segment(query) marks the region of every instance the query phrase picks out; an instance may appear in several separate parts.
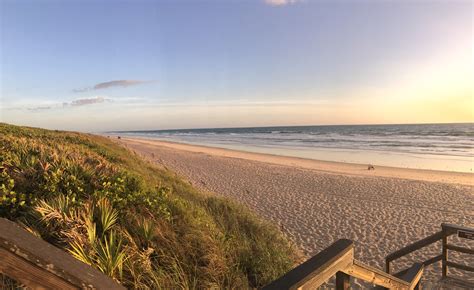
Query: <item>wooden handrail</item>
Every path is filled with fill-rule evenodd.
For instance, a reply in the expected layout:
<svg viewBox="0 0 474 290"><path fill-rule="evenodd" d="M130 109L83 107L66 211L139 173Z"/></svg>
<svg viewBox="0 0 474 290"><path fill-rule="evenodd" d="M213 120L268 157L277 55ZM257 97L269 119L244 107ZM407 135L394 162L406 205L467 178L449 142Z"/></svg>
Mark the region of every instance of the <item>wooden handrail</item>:
<svg viewBox="0 0 474 290"><path fill-rule="evenodd" d="M15 223L6 219L0 218L0 272L32 289L125 289L122 285L118 284L114 280L88 265L81 262L62 250L55 247L28 232Z"/></svg>
<svg viewBox="0 0 474 290"><path fill-rule="evenodd" d="M342 268L352 265L354 249L353 241L345 239L342 239L337 241L322 251L305 262L263 288L264 290L283 289L302 289L311 287L316 288L338 272Z"/></svg>
<svg viewBox="0 0 474 290"><path fill-rule="evenodd" d="M363 280L367 282L391 289L409 289L411 283L391 275L383 271L364 264L354 259L353 265L347 269L342 271L353 277Z"/></svg>
<svg viewBox="0 0 474 290"><path fill-rule="evenodd" d="M451 245L447 244L449 245L446 246L448 250L451 250L463 253L474 255L474 249L464 248L459 246Z"/></svg>
<svg viewBox="0 0 474 290"><path fill-rule="evenodd" d="M441 254L439 255L434 257L427 260L421 263L425 266L427 266L440 261L443 259L443 255Z"/></svg>
<svg viewBox="0 0 474 290"><path fill-rule="evenodd" d="M474 272L474 267L457 263L451 261L447 261L446 264L449 266L457 268L463 270L467 271Z"/></svg>
<svg viewBox="0 0 474 290"><path fill-rule="evenodd" d="M416 262L413 266L405 270L394 275L395 277L400 278L400 279L409 283L408 289L418 289L419 283L421 279L423 272L424 268L423 264L417 263ZM372 289L375 290L382 290L389 289L389 288L381 286L377 286Z"/></svg>
<svg viewBox="0 0 474 290"><path fill-rule="evenodd" d="M442 276L443 278L447 276L447 267L449 266L465 270L466 271L474 271L474 267L464 265L448 261L447 258L447 251L450 250L468 254L474 254L474 249L471 249L453 245L449 245L447 242L447 238L451 235L462 232L466 233L470 235L474 235L474 229L472 228L444 223L441 226L442 230L431 235L423 239L406 246L401 249L390 254L386 258L386 272L390 274L390 263L394 260L418 250L424 247L439 241L442 240L442 253L439 255L427 260L422 263L425 267L438 261L442 261Z"/></svg>
<svg viewBox="0 0 474 290"><path fill-rule="evenodd" d="M442 229L450 235L457 233L459 231L464 231L473 232L474 230L474 228L463 226L452 224L446 223L442 223L441 225Z"/></svg>
<svg viewBox="0 0 474 290"><path fill-rule="evenodd" d="M288 289L314 289L318 287L335 275L336 275L336 289L349 289L350 285L350 277L358 278L370 283L391 289L415 289L419 282L423 271L423 265L406 272L404 277L396 277L383 271L364 264L354 259L354 246L352 241L343 239L337 241L299 266L295 268L263 288L265 290L270 290L277 289L281 290Z"/></svg>
<svg viewBox="0 0 474 290"><path fill-rule="evenodd" d="M454 267L468 271L474 271L474 267L447 261L447 250L451 250L469 254L473 254L474 250L457 246L447 244L447 237L456 233L461 237L473 239L474 235L474 229L450 224L441 224L442 230L407 246L391 254L386 257L386 272L380 270L364 264L354 259L354 245L352 241L344 239L337 241L307 261L271 283L263 288L264 290L281 289L313 289L318 287L335 275L336 277L336 290L345 290L350 288L350 277L354 277L376 285L376 289L418 289L419 285L425 266L432 264L439 261L443 261L443 277L446 277L446 266ZM393 275L389 274L390 266L390 262L440 240L443 240L443 253L427 260L422 263L415 263L411 267Z"/></svg>
<svg viewBox="0 0 474 290"><path fill-rule="evenodd" d="M443 231L440 231L425 238L415 242L396 251L392 253L386 257L386 261L392 261L420 249L431 244L439 241L444 235Z"/></svg>

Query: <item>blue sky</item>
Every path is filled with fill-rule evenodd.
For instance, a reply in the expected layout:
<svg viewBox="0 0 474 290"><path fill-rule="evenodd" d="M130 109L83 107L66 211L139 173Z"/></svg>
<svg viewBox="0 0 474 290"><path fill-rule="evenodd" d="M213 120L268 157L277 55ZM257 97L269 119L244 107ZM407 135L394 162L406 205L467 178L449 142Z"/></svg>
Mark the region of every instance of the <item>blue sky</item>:
<svg viewBox="0 0 474 290"><path fill-rule="evenodd" d="M233 1L21 1L1 0L1 19L0 122L52 128L88 131L175 128L367 123L468 122L473 120L473 3L469 1L320 1L276 0Z"/></svg>

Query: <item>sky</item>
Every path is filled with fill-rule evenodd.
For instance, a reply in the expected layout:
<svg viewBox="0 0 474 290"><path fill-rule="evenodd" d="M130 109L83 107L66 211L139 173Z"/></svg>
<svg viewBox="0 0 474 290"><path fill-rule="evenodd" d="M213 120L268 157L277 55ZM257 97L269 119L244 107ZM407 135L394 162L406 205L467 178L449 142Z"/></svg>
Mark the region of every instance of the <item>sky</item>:
<svg viewBox="0 0 474 290"><path fill-rule="evenodd" d="M369 124L474 122L473 1L403 1L218 0L134 1L0 0L0 122L39 127L94 132L113 130L236 127L284 125Z"/></svg>

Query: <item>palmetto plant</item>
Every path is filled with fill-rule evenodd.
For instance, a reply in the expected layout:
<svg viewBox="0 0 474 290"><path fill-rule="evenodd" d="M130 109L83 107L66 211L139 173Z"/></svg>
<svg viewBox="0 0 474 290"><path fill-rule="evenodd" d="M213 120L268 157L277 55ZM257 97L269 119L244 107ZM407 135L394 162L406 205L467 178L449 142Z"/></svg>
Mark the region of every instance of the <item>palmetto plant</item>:
<svg viewBox="0 0 474 290"><path fill-rule="evenodd" d="M60 195L57 198L46 201L44 200L40 200L35 207L35 209L40 215L42 220L46 222L69 222L72 218L72 208L73 210L72 200L67 196Z"/></svg>
<svg viewBox="0 0 474 290"><path fill-rule="evenodd" d="M142 289L219 288L241 288L258 287L285 272L291 267L290 248L274 231L264 226L238 208L221 199L205 197L170 172L158 168L106 138L70 132L59 132L0 124L0 216L19 222L32 233L66 250L79 260L106 273L129 288Z"/></svg>
<svg viewBox="0 0 474 290"><path fill-rule="evenodd" d="M112 229L116 223L118 218L118 211L112 207L108 199L103 197L97 201L96 212L98 222L99 230L100 235L102 236Z"/></svg>
<svg viewBox="0 0 474 290"><path fill-rule="evenodd" d="M68 244L68 251L77 259L87 264L95 266L107 275L118 279L122 276L123 264L127 257L126 251L122 244L122 239L118 233L112 230L116 223L118 218L118 212L110 206L110 202L105 198L101 198L95 206L92 201L88 201L81 206L72 205L69 198L65 197L58 197L60 198L47 201L41 200L35 208L36 212L41 216L41 220L46 227L55 231L55 237L61 242ZM96 219L101 228L100 235L96 235L97 227L95 221Z"/></svg>
<svg viewBox="0 0 474 290"><path fill-rule="evenodd" d="M94 210L90 202L84 206L83 212L82 210L81 214L81 218L84 222L84 226L86 230L87 234L87 237L89 244L93 245L96 239L97 235L97 227L95 222L94 221Z"/></svg>
<svg viewBox="0 0 474 290"><path fill-rule="evenodd" d="M48 200L39 200L33 208L36 215L43 226L48 232L50 236L57 240L58 243L62 243L67 242L72 233L76 231L77 227L80 222L77 218L77 213L73 207L69 198L64 196L58 196L57 198Z"/></svg>
<svg viewBox="0 0 474 290"><path fill-rule="evenodd" d="M138 220L136 230L139 237L142 242L142 247L145 248L149 246L152 242L154 235L155 237L154 229L155 231L155 226L152 220L144 218Z"/></svg>
<svg viewBox="0 0 474 290"><path fill-rule="evenodd" d="M126 259L127 255L122 245L122 241L115 231L111 231L101 241L99 241L95 249L96 253L96 264L99 269L106 274L112 277L117 278L122 278L123 265Z"/></svg>
<svg viewBox="0 0 474 290"><path fill-rule="evenodd" d="M92 254L94 253L90 251L94 249L92 246L89 251L79 242L74 240L69 243L69 247L71 247L67 250L77 259L89 265L91 265L94 263Z"/></svg>

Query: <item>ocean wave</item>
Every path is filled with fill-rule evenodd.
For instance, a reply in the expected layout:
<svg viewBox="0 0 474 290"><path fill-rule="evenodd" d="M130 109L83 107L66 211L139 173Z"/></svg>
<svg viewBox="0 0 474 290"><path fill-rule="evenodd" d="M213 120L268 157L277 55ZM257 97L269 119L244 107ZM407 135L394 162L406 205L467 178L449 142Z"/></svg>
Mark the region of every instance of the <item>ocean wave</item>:
<svg viewBox="0 0 474 290"><path fill-rule="evenodd" d="M234 128L202 129L168 130L134 131L114 132L122 134L137 136L145 136L149 138L165 138L171 140L195 143L243 145L248 146L290 148L300 148L307 150L322 148L328 148L350 150L371 150L401 152L413 154L435 154L449 156L467 156L472 157L474 153L474 124L427 124L425 125L390 125L306 126L284 127Z"/></svg>

